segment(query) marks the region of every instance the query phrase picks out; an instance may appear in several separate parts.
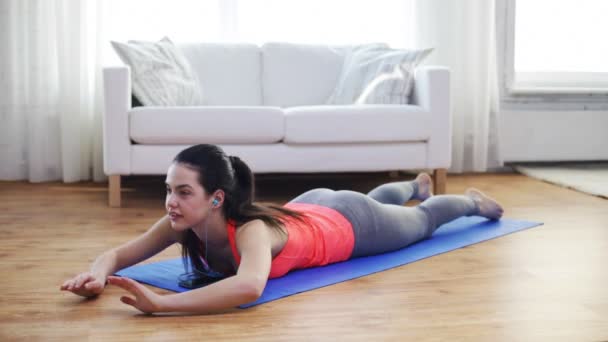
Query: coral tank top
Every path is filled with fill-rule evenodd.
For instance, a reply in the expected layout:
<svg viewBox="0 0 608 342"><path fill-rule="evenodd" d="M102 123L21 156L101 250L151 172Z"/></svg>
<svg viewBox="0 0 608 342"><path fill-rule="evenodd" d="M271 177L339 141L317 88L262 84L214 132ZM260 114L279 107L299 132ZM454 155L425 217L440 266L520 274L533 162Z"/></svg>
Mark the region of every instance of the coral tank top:
<svg viewBox="0 0 608 342"><path fill-rule="evenodd" d="M289 216L284 219L284 226L288 236L287 242L282 250L272 261L269 278L275 278L280 277L292 270L325 265L346 260L351 256L354 246L354 235L351 223L341 214L336 210L326 207L312 204L298 203L288 203L284 207L304 214L302 222ZM232 251L237 264L240 264L240 257L236 245L236 229L234 220L229 220L227 226L228 236Z"/></svg>

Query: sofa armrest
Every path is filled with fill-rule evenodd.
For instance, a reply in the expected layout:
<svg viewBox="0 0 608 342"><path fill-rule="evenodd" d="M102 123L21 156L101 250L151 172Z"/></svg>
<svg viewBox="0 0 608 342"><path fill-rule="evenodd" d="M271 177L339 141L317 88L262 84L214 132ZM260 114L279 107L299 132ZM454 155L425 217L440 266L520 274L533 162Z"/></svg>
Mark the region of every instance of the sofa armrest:
<svg viewBox="0 0 608 342"><path fill-rule="evenodd" d="M449 168L451 164L451 155L452 125L450 101L450 80L449 69L445 67L433 66L424 66L417 69L415 75L414 87L411 100L413 104L420 106L427 110L431 116L430 120L431 124L431 135L428 142L428 150L427 167L431 169L444 168Z"/></svg>
<svg viewBox="0 0 608 342"><path fill-rule="evenodd" d="M129 123L128 112L131 107L131 87L130 68L127 66L119 66L115 67L104 67L103 72L104 97L103 132L103 144L104 172L108 175L126 175L131 173L131 143L129 135Z"/></svg>

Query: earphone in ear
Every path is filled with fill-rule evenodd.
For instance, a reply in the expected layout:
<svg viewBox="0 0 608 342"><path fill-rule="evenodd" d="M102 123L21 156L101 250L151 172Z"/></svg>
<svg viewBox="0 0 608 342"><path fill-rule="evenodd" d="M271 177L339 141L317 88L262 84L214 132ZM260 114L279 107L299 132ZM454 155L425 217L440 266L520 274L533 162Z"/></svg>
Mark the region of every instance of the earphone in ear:
<svg viewBox="0 0 608 342"><path fill-rule="evenodd" d="M219 200L216 198L214 198L213 203L212 201L213 206L218 206L219 204Z"/></svg>

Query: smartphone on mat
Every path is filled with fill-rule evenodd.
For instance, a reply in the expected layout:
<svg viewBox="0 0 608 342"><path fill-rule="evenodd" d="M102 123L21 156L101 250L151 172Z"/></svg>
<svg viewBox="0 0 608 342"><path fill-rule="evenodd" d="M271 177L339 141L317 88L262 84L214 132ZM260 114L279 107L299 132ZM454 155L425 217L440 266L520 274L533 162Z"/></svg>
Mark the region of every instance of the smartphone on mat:
<svg viewBox="0 0 608 342"><path fill-rule="evenodd" d="M180 275L178 285L183 288L192 289L203 287L223 279L223 278L210 277L210 276L192 274L188 274Z"/></svg>

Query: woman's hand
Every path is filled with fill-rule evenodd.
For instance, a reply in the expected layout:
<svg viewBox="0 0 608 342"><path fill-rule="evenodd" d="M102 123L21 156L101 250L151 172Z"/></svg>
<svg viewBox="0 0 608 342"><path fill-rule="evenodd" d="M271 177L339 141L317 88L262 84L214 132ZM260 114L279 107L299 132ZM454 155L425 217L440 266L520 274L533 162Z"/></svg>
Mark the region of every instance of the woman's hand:
<svg viewBox="0 0 608 342"><path fill-rule="evenodd" d="M60 290L73 292L75 294L85 297L92 297L101 294L104 290L106 278L102 277L96 276L90 272L85 272L78 275L73 278L66 281L64 283L60 288Z"/></svg>
<svg viewBox="0 0 608 342"><path fill-rule="evenodd" d="M162 296L150 290L141 284L129 278L110 276L108 279L108 283L119 287L131 293L135 298L124 296L120 298L123 303L130 305L147 314L161 311Z"/></svg>

